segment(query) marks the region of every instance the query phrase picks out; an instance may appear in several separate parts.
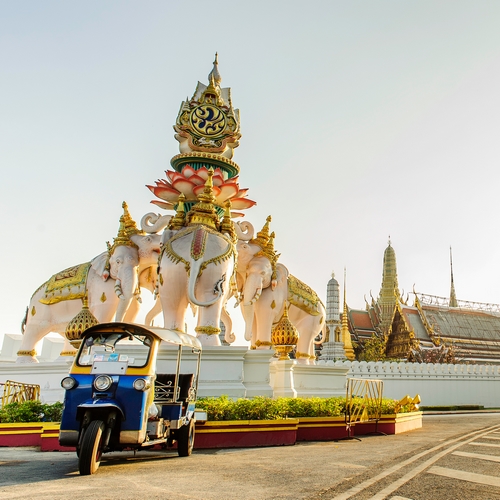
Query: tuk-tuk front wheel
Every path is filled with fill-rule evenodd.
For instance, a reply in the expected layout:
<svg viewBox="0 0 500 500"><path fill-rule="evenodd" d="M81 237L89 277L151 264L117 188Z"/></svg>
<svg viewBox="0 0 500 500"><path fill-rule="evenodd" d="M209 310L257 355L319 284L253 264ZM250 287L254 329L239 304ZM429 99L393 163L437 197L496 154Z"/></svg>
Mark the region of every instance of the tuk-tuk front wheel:
<svg viewBox="0 0 500 500"><path fill-rule="evenodd" d="M90 475L96 472L99 466L101 458L103 446L103 435L105 427L104 422L100 420L92 420L85 431L79 452L79 470L81 475Z"/></svg>
<svg viewBox="0 0 500 500"><path fill-rule="evenodd" d="M181 427L177 432L177 439L178 455L181 457L189 456L192 452L194 444L195 432L195 422L192 418L188 424Z"/></svg>

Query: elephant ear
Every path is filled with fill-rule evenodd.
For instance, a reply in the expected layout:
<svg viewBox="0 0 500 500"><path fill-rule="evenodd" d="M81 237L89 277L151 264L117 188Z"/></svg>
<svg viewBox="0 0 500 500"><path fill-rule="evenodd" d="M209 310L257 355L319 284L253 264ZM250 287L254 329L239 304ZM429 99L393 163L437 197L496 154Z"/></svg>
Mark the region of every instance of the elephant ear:
<svg viewBox="0 0 500 500"><path fill-rule="evenodd" d="M288 279L289 273L289 269L288 271L287 267L280 263L276 264L276 280L278 284L280 284L284 282Z"/></svg>
<svg viewBox="0 0 500 500"><path fill-rule="evenodd" d="M91 263L91 267L105 282L109 277L109 255L107 251L106 251L92 259Z"/></svg>

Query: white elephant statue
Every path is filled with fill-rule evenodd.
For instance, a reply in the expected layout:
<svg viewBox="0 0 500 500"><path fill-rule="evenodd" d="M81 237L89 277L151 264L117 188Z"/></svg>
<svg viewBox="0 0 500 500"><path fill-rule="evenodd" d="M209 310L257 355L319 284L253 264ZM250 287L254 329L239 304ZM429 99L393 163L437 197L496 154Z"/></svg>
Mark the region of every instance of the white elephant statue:
<svg viewBox="0 0 500 500"><path fill-rule="evenodd" d="M142 228L148 232L157 231L167 227L162 236L162 250L158 271L158 289L164 320L164 328L185 331L186 313L190 304L197 313L196 333L203 345L221 345L219 335L221 318L225 325L226 331L225 340L231 344L236 339L232 332L232 324L224 306L232 290L230 282L234 276L236 255L234 226L230 219L229 205L221 222L213 205L212 174L211 170L203 190L198 196L198 202L186 215L182 196L180 197L175 217L159 216L148 214L142 220Z"/></svg>
<svg viewBox="0 0 500 500"><path fill-rule="evenodd" d="M89 309L99 322L120 321L133 322L139 310L140 288L144 287L153 292L156 280L156 268L160 252L160 235L141 234L132 220L124 203L124 214L120 219L120 228L112 246L90 262L69 268L53 276L35 291L31 299L23 322L24 334L18 354L17 363L36 363L36 350L43 337L50 332L60 333L64 338L66 326L78 313L82 307L82 299L87 296ZM72 354L74 350L66 339L62 354ZM159 307L155 304L152 311Z"/></svg>
<svg viewBox="0 0 500 500"><path fill-rule="evenodd" d="M326 313L325 308L318 296L311 288L290 274L285 266L277 262L278 256L274 250L274 233L269 235L270 216L266 224L255 239L248 240L242 239L242 233L237 233L240 239L237 244L238 260L237 272L238 278L238 288L240 292L240 304L245 323L245 339L251 341L251 348L267 349L271 348L271 329L282 317L286 302L288 305L288 317L299 333L295 357L300 364L315 364L314 342L317 336L322 333L321 342L326 338ZM251 230L248 235L254 235Z"/></svg>

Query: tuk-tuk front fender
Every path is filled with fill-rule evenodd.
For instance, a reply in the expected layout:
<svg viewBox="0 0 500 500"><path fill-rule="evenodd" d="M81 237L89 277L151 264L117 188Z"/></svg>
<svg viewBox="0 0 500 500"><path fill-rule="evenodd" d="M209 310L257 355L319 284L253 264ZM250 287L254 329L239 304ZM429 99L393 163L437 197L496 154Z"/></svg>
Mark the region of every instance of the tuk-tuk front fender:
<svg viewBox="0 0 500 500"><path fill-rule="evenodd" d="M125 414L121 407L114 401L110 399L106 399L91 399L84 402L78 405L76 416L77 420L81 420L85 414L85 413L89 412L91 413L106 414L112 411L116 411L120 416L121 420L125 420Z"/></svg>

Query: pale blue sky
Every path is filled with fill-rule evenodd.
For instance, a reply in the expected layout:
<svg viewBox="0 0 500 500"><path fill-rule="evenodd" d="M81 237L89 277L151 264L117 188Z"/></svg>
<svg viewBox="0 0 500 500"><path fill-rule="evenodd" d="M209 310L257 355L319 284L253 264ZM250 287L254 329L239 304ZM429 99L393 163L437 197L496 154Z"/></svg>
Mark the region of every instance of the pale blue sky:
<svg viewBox="0 0 500 500"><path fill-rule="evenodd" d="M33 291L53 274L69 266L84 262L105 250L105 242L116 236L122 201L126 200L136 221L148 211L157 211L146 185L161 177L178 149L172 129L181 101L192 94L198 80L205 83L217 50L223 86L232 87L233 104L241 111L242 139L233 159L241 166L240 184L258 204L245 217L259 229L269 213L282 263L325 298L327 282L333 269L342 285L343 266L347 266L347 299L350 307L364 307L364 295L377 295L381 285L383 252L390 234L397 257L400 288L447 296L449 292L449 245L453 246L456 291L459 299L500 303L498 250L500 98L500 1L321 1L183 2L165 1L41 2L4 0L0 5L0 209L2 224L0 307L1 333L16 333Z"/></svg>

